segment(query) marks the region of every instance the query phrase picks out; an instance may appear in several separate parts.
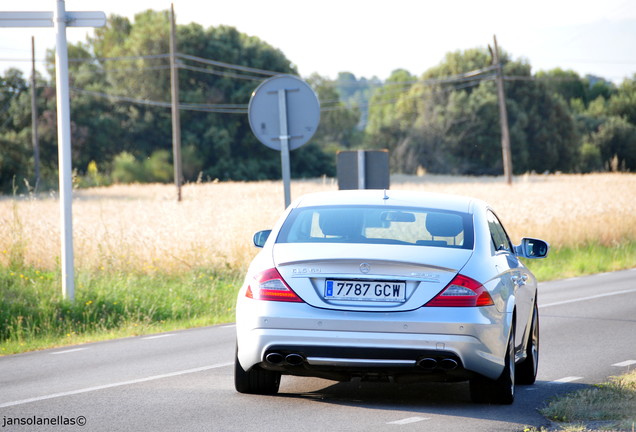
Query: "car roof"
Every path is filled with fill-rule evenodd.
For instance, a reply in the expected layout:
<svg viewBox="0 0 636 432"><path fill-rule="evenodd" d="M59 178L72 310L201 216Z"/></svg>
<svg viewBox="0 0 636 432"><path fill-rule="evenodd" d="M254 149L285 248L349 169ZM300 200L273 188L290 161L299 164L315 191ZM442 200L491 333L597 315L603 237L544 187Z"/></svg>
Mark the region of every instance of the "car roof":
<svg viewBox="0 0 636 432"><path fill-rule="evenodd" d="M335 191L311 193L303 196L296 200L293 207L305 207L335 205L385 205L407 207L417 207L448 210L466 213L471 213L474 205L487 205L479 200L469 197L459 195L400 190L339 190Z"/></svg>

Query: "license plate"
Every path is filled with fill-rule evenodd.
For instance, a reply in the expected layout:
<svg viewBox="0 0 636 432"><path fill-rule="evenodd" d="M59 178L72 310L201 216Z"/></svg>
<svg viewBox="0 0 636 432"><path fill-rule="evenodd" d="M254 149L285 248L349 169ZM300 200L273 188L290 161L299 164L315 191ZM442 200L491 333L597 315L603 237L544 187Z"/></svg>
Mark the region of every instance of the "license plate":
<svg viewBox="0 0 636 432"><path fill-rule="evenodd" d="M405 302L406 282L400 282L372 281L348 280L327 280L325 286L325 299L332 300L361 300L370 301Z"/></svg>

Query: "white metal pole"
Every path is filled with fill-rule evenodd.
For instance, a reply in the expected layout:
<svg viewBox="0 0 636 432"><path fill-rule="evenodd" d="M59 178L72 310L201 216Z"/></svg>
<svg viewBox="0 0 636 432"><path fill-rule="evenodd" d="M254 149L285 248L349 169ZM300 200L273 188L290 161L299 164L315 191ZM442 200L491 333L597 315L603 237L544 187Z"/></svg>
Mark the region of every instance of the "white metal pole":
<svg viewBox="0 0 636 432"><path fill-rule="evenodd" d="M358 189L366 189L366 182L365 159L365 154L364 150L357 150L357 161L358 183Z"/></svg>
<svg viewBox="0 0 636 432"><path fill-rule="evenodd" d="M285 209L291 204L290 182L290 162L289 139L287 117L286 90L284 89L278 89L279 109L279 121L280 129L281 151L281 157L282 175L284 188Z"/></svg>
<svg viewBox="0 0 636 432"><path fill-rule="evenodd" d="M61 254L62 287L64 298L74 301L74 265L72 227L72 179L71 156L70 113L70 104L68 70L68 56L66 34L66 13L64 0L56 0L56 7L53 18L56 35L56 82L58 143L60 204L61 214L61 239L62 243Z"/></svg>

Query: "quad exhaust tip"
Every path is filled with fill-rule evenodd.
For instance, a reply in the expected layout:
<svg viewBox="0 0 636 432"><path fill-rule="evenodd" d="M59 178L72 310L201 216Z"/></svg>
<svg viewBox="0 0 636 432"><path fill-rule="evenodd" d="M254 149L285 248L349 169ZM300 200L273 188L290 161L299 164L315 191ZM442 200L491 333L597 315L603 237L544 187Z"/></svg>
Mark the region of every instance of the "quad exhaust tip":
<svg viewBox="0 0 636 432"><path fill-rule="evenodd" d="M271 365L280 366L284 365L293 366L297 366L301 365L305 362L305 358L301 355L297 353L292 353L285 355L278 352L270 352L265 357L265 361ZM422 369L429 370L440 369L446 371L450 371L456 369L458 366L458 362L451 358L444 358L439 360L434 358L422 358L417 361L417 365Z"/></svg>

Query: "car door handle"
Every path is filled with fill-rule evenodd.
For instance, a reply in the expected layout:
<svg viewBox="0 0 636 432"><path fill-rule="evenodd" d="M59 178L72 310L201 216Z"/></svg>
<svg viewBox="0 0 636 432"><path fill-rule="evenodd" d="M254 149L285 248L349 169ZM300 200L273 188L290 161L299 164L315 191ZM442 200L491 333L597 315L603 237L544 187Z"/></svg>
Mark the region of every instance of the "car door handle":
<svg viewBox="0 0 636 432"><path fill-rule="evenodd" d="M522 286L525 285L528 279L528 275L526 274L522 274L524 275L515 275L511 278L514 284L518 286Z"/></svg>

